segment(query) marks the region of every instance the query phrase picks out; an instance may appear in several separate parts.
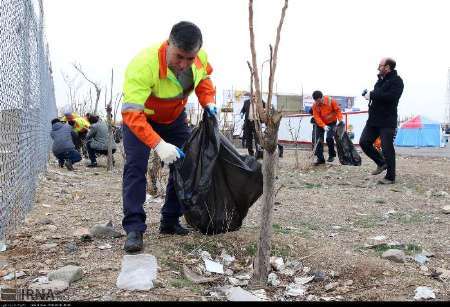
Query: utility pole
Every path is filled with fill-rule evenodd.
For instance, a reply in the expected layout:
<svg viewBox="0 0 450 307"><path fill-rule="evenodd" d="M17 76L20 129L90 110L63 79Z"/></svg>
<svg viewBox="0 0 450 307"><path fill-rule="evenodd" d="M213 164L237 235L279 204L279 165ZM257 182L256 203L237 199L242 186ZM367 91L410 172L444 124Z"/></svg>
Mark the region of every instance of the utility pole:
<svg viewBox="0 0 450 307"><path fill-rule="evenodd" d="M450 123L450 66L448 69L447 92L447 95L446 100L447 98L446 107L446 121L449 125Z"/></svg>

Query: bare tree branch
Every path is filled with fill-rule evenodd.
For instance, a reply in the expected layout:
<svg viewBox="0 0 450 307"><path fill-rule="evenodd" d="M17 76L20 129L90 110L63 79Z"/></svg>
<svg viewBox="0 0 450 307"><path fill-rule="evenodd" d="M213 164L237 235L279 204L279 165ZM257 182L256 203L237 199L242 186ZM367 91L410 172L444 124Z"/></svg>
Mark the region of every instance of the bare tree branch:
<svg viewBox="0 0 450 307"><path fill-rule="evenodd" d="M96 91L96 99L94 111L94 114L97 114L98 106L99 98L100 100L101 89L98 83L95 82L88 78L84 71L82 70L81 65L74 63L73 62L73 67L82 75L84 79L88 81L94 87Z"/></svg>
<svg viewBox="0 0 450 307"><path fill-rule="evenodd" d="M250 45L252 57L253 77L255 84L255 95L256 95L258 115L262 122L267 122L267 117L264 111L262 100L262 94L260 90L260 82L257 61L255 43L255 39L253 21L253 0L249 0L249 19L250 41Z"/></svg>

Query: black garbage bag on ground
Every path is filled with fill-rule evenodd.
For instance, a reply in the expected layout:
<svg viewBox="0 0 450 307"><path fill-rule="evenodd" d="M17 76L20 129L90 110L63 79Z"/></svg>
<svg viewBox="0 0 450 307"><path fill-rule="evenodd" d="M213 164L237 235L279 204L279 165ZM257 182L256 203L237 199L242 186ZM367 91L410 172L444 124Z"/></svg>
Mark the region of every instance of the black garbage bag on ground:
<svg viewBox="0 0 450 307"><path fill-rule="evenodd" d="M184 216L189 225L205 234L215 234L238 230L249 209L261 195L263 191L263 177L260 163L252 156L243 156L239 154L229 140L220 133L216 117L210 118L205 113L198 127L194 129L190 138L183 148L186 155L184 159L177 160L174 164L174 183L177 196L184 208Z"/></svg>
<svg viewBox="0 0 450 307"><path fill-rule="evenodd" d="M336 128L335 134L335 138L337 150L338 157L341 164L345 165L349 165L360 166L361 164L361 158L352 142L349 137L349 136L345 130L345 125L341 122Z"/></svg>

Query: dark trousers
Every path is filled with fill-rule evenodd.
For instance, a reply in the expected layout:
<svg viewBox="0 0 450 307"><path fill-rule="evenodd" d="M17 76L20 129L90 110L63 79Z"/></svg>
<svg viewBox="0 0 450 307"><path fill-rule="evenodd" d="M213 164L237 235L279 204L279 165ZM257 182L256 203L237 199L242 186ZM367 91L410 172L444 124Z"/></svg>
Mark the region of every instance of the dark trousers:
<svg viewBox="0 0 450 307"><path fill-rule="evenodd" d="M77 162L81 161L81 156L79 152L77 150L73 149L72 150L66 151L62 153L56 154L55 155L55 156L58 160L60 166L63 166L65 161L69 159L72 163L73 164Z"/></svg>
<svg viewBox="0 0 450 307"><path fill-rule="evenodd" d="M146 197L146 190L147 182L146 178L150 149L136 137L126 125L123 125L123 142L126 158L123 175L123 208L124 216L122 224L127 233L132 231L145 232L147 227L145 223L146 219L146 214L143 207ZM166 142L181 148L190 136L191 131L187 123L186 113L183 112L173 123L167 125L150 122L151 126L161 137ZM168 224L174 224L179 222L179 218L183 213L182 208L177 198L174 187L173 180L173 167L169 166L170 170L166 193L165 202L161 210L161 223Z"/></svg>
<svg viewBox="0 0 450 307"><path fill-rule="evenodd" d="M76 133L76 137L73 137L72 139L74 144L77 151L81 152L82 144L82 142L86 139L87 131L82 132Z"/></svg>
<svg viewBox="0 0 450 307"><path fill-rule="evenodd" d="M245 141L248 151L249 155L254 155L253 142L254 139L256 150L260 152L260 145L254 121L246 120L244 128L244 133L246 141Z"/></svg>
<svg viewBox="0 0 450 307"><path fill-rule="evenodd" d="M318 142L315 153L319 161L324 161L323 148L323 143L325 131L324 129L316 125L315 129L316 131L315 141L319 141ZM326 141L328 148L328 156L330 157L334 157L336 156L336 152L334 146L334 135L336 124L336 122L326 125L330 127L330 128L327 132L326 137Z"/></svg>
<svg viewBox="0 0 450 307"><path fill-rule="evenodd" d="M96 163L96 156L97 154L102 155L108 155L108 150L100 150L92 148L91 143L92 142L87 142L86 146L88 153L89 158L91 161L91 163ZM116 149L112 149L112 153L113 155L116 151ZM114 161L114 157L112 157L113 163Z"/></svg>
<svg viewBox="0 0 450 307"><path fill-rule="evenodd" d="M361 147L365 154L377 164L377 166L387 165L387 172L385 178L391 180L395 180L395 158L394 139L396 132L396 128L389 128L375 127L366 125L361 135L359 143ZM374 142L380 135L381 141L382 154L376 150L373 144Z"/></svg>

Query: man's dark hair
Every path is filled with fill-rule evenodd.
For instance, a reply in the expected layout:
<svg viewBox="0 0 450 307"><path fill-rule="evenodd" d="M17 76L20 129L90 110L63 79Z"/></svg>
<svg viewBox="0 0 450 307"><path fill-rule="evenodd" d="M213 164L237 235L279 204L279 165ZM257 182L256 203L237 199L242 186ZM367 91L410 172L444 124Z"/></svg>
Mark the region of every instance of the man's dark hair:
<svg viewBox="0 0 450 307"><path fill-rule="evenodd" d="M318 91L314 91L312 95L313 99L315 100L323 97L323 96L322 92L317 90Z"/></svg>
<svg viewBox="0 0 450 307"><path fill-rule="evenodd" d="M396 61L391 58L387 58L385 61L385 65L389 65L390 69L393 70L395 69L396 65Z"/></svg>
<svg viewBox="0 0 450 307"><path fill-rule="evenodd" d="M94 115L90 115L90 118L89 116L88 121L92 124L94 124L98 122L99 120L99 116Z"/></svg>
<svg viewBox="0 0 450 307"><path fill-rule="evenodd" d="M169 42L181 49L187 52L193 52L197 51L201 48L202 44L202 35L200 29L194 24L190 22L185 21L181 21L173 26L171 30L169 38Z"/></svg>
<svg viewBox="0 0 450 307"><path fill-rule="evenodd" d="M52 125L58 122L61 122L59 118L55 118L51 120L51 123Z"/></svg>

